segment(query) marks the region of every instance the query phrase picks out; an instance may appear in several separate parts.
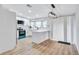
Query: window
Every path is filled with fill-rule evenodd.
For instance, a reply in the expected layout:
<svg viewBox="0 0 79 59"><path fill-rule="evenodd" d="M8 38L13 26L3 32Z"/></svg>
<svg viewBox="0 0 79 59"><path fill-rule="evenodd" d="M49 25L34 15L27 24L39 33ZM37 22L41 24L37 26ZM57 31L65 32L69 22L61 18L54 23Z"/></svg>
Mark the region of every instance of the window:
<svg viewBox="0 0 79 59"><path fill-rule="evenodd" d="M46 28L47 26L47 21L46 20L44 21L31 21L31 24L32 28Z"/></svg>
<svg viewBox="0 0 79 59"><path fill-rule="evenodd" d="M42 23L44 28L47 27L47 21L43 21L43 23Z"/></svg>
<svg viewBox="0 0 79 59"><path fill-rule="evenodd" d="M41 21L36 22L36 25L35 26L39 28L41 27Z"/></svg>

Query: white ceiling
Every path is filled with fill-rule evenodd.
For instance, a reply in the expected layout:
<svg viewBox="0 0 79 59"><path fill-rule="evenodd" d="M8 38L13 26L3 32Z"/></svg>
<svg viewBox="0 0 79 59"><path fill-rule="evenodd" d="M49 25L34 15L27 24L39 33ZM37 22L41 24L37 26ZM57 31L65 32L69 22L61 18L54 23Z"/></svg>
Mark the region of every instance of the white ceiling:
<svg viewBox="0 0 79 59"><path fill-rule="evenodd" d="M66 15L70 15L74 13L75 13L77 6L77 4L55 4L55 7L57 8L53 9L50 5L51 4L30 4L33 6L30 8L25 5L27 4L3 4L2 6L10 10L15 12L19 15L22 15L28 18L34 19L34 18L47 17L48 17L48 13L51 11L52 11L58 15L59 16Z"/></svg>
<svg viewBox="0 0 79 59"><path fill-rule="evenodd" d="M53 10L58 16L68 15L71 15L75 13L78 6L78 4L58 4L54 5L57 7Z"/></svg>

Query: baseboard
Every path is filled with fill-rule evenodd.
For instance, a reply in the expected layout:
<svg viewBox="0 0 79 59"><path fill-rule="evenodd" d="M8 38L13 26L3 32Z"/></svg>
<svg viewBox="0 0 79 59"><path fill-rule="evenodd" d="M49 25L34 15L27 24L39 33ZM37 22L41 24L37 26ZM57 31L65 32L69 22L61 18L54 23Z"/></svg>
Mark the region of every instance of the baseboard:
<svg viewBox="0 0 79 59"><path fill-rule="evenodd" d="M4 52L0 53L0 55L4 55L9 52L14 50L16 47L13 48Z"/></svg>
<svg viewBox="0 0 79 59"><path fill-rule="evenodd" d="M0 53L0 55L4 55L9 52L17 48L17 43L16 46L10 49Z"/></svg>

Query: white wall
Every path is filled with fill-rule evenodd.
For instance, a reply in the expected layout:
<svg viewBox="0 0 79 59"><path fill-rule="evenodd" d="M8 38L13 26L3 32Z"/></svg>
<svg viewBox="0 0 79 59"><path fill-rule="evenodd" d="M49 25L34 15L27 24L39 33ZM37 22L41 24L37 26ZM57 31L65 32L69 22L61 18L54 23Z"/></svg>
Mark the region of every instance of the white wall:
<svg viewBox="0 0 79 59"><path fill-rule="evenodd" d="M74 42L77 48L77 49L79 53L79 4L76 10L74 22Z"/></svg>
<svg viewBox="0 0 79 59"><path fill-rule="evenodd" d="M15 48L16 44L16 14L5 9L0 6L0 53L10 50L14 48Z"/></svg>
<svg viewBox="0 0 79 59"><path fill-rule="evenodd" d="M76 44L77 40L77 24L76 13L73 20L73 44L77 45L77 42Z"/></svg>

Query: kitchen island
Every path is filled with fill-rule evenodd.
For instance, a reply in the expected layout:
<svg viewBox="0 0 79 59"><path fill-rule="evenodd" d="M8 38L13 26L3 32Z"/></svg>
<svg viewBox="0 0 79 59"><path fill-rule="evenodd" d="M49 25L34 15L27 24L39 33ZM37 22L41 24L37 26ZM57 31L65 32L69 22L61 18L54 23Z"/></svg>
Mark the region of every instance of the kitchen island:
<svg viewBox="0 0 79 59"><path fill-rule="evenodd" d="M40 43L48 39L49 39L50 35L50 31L45 29L38 29L40 30L36 30L32 31L32 42L39 44Z"/></svg>

